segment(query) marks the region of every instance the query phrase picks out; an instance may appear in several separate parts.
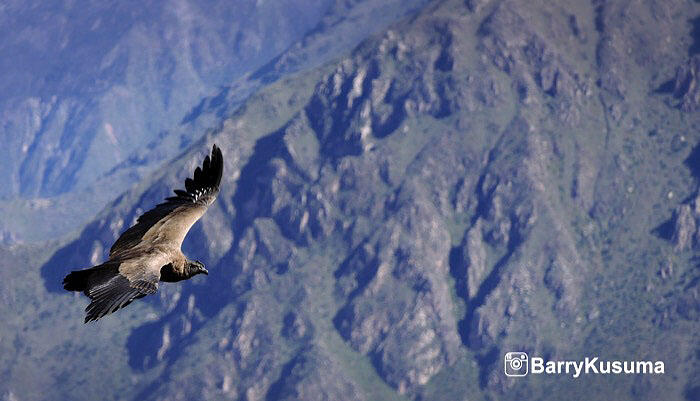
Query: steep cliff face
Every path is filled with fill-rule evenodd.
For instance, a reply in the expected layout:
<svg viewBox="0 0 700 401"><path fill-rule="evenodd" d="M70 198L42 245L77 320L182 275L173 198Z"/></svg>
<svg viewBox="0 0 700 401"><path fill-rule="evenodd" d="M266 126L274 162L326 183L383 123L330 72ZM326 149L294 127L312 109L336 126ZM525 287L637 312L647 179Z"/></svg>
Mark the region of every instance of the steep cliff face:
<svg viewBox="0 0 700 401"><path fill-rule="evenodd" d="M89 330L107 337L120 321L133 325L115 341L124 358L112 368L117 378L135 377L127 395L141 399L504 399L579 398L592 394L623 399L694 398L697 393L698 302L697 235L697 152L699 115L692 111L694 81L691 27L675 22L699 11L696 3L676 2L540 4L507 0L434 2L410 19L365 42L346 57L323 68L274 83L262 91L179 158L106 208L73 242L58 250L40 269L48 289L55 292L65 271L101 261L110 242L145 209L158 202L188 174L214 142L223 148L227 168L220 198L186 239L184 252L209 264L211 275L179 285L163 285L158 296L144 299ZM509 351L523 351L549 359L664 360L671 375L572 378L567 376L512 379L503 376L503 355ZM79 308L72 304L71 319L79 320ZM73 372L68 381L81 381L81 375Z"/></svg>

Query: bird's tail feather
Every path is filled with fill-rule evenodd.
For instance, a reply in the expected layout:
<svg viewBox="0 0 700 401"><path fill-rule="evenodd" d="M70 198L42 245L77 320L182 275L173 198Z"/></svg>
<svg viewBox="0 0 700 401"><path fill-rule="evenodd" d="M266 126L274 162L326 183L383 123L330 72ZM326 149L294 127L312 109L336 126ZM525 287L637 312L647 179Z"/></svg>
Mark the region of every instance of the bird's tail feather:
<svg viewBox="0 0 700 401"><path fill-rule="evenodd" d="M65 290L72 291L86 291L89 284L93 284L99 281L106 280L114 276L117 265L110 263L104 263L106 264L99 265L86 269L73 271L66 276L63 281L63 286Z"/></svg>

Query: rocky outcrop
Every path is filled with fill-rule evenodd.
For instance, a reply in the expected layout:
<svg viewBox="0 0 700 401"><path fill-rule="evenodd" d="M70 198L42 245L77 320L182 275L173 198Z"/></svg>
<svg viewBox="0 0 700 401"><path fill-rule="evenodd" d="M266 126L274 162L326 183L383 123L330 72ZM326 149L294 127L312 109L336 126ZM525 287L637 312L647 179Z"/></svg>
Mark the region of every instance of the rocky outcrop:
<svg viewBox="0 0 700 401"><path fill-rule="evenodd" d="M697 199L688 204L684 204L677 207L674 213L674 228L672 240L675 244L676 249L681 250L685 250L693 248L699 243L700 237L700 232L698 229L698 224L700 221L700 212L695 205L699 204L698 203Z"/></svg>
<svg viewBox="0 0 700 401"><path fill-rule="evenodd" d="M340 283L349 283L341 288L341 294L350 300L334 318L337 329L356 351L370 356L379 372L387 382L403 393L425 384L437 373L455 360L459 343L446 280L448 273L449 234L436 221L439 217L426 199L400 200L394 218L386 222L383 229L363 242L360 248L347 259L336 273Z"/></svg>
<svg viewBox="0 0 700 401"><path fill-rule="evenodd" d="M700 109L700 55L695 54L688 62L688 63L677 68L675 77L673 80L673 93L674 97L680 100L679 108L685 112L693 112Z"/></svg>

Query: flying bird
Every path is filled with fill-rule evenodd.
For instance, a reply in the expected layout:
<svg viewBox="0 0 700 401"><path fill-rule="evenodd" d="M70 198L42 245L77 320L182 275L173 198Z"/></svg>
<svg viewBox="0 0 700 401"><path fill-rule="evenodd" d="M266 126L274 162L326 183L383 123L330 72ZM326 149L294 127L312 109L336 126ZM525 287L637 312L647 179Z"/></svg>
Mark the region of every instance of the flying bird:
<svg viewBox="0 0 700 401"><path fill-rule="evenodd" d="M168 282L176 282L190 278L200 273L208 274L207 270L201 262L189 259L181 252L181 245L187 233L192 226L215 200L218 193L223 171L223 157L220 149L214 144L210 155L206 156L201 167L195 169L193 177L185 179L185 190L174 190L176 196L169 197L162 203L141 215L135 224L124 232L111 247L108 260L100 265L82 270L73 271L64 278L63 285L67 291L81 291L91 299L91 303L86 307L85 323L99 319L128 305L134 300L157 292L159 281Z"/></svg>

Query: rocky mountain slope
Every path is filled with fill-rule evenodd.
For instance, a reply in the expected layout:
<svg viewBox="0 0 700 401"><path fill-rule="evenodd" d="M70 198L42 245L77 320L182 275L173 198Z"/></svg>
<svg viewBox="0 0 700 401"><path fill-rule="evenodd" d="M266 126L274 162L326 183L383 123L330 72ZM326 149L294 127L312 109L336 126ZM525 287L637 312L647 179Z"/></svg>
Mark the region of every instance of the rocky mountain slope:
<svg viewBox="0 0 700 401"><path fill-rule="evenodd" d="M1 136L8 139L0 154L0 167L8 176L0 191L1 241L7 244L47 240L79 228L93 217L84 210L97 210L166 161L181 153L208 129L219 124L222 113L212 119L203 118L224 104L232 110L259 87L295 70L316 67L356 45L362 39L422 5L426 0L396 1L353 1L197 2L180 1L83 5L71 2L38 3L10 2L0 12L0 32L8 39L0 47L0 85L3 95L0 100Z"/></svg>
<svg viewBox="0 0 700 401"><path fill-rule="evenodd" d="M420 13L367 41L334 64L281 79L260 91L182 155L110 204L74 241L58 247L38 270L23 271L7 256L2 273L15 272L33 286L2 280L11 335L0 338L5 395L19 399L41 399L42 387L73 398L156 399L426 399L696 399L700 393L698 343L700 300L698 182L700 176L697 19L700 5L687 1L594 2L456 1L431 2ZM221 146L227 162L221 197L185 239L185 253L208 264L210 275L182 284L161 286L160 292L96 324L81 326L83 299L64 295L59 280L70 269L99 263L111 242L144 210L158 202L193 169L214 142ZM507 351L523 351L549 359L664 360L664 375L549 376L506 378L502 358ZM11 257L39 261L33 250L17 248ZM51 342L39 341L52 328Z"/></svg>
<svg viewBox="0 0 700 401"><path fill-rule="evenodd" d="M283 51L316 25L330 5L330 1L301 2L289 1L257 5L251 1L234 3L184 1L82 5L66 1L52 4L15 2L3 7L3 37L9 38L0 50L4 53L2 71L4 137L14 138L3 151L3 171L10 172L10 179L0 194L4 197L16 195L46 197L70 191L76 186L82 186L126 159L133 151L153 140L158 133L170 127L174 117L184 115L199 98L210 93L227 80L260 66Z"/></svg>
<svg viewBox="0 0 700 401"><path fill-rule="evenodd" d="M0 153L0 168L7 176L0 195L5 205L0 212L5 221L0 228L6 243L43 240L57 236L56 230L37 230L30 228L41 222L31 216L42 215L44 221L51 219L45 209L59 209L68 215L67 221L80 219L80 209L99 208L129 186L131 180L179 153L202 134L186 131L171 135L169 131L198 101L232 79L258 68L285 50L318 24L333 1L288 1L257 4L253 1L231 3L217 1L197 2L179 1L164 2L77 3L68 1L52 2L8 2L0 9L0 33L5 39L0 47L0 61L2 97L0 101L1 135L7 140ZM130 164L129 172L109 177L116 195L98 184L115 168ZM155 143L161 144L149 160L137 160L133 153L144 147L153 148Z"/></svg>

